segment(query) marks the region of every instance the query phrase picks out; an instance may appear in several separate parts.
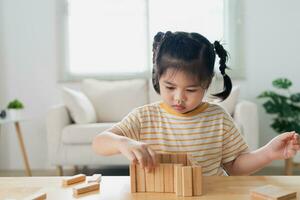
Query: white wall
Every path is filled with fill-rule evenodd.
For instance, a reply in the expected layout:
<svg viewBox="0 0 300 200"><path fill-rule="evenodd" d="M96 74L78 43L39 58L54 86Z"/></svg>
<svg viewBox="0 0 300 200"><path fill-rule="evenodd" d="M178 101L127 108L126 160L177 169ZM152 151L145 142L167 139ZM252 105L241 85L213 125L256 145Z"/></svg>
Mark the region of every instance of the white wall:
<svg viewBox="0 0 300 200"><path fill-rule="evenodd" d="M24 103L27 109L25 114L32 119L21 124L24 138L31 167L40 169L48 167L47 160L46 142L45 119L46 110L55 103L58 102L59 96L57 92L57 69L55 27L55 2L50 0L28 0L24 1L10 0L3 0L2 5L2 26L3 34L0 35L4 40L1 46L5 64L1 66L1 85L4 84L5 88L1 88L1 95L3 92L2 102L6 103L13 98L20 98ZM2 127L0 143L0 167L3 169L16 169L23 168L23 162L15 132L12 125L6 125Z"/></svg>
<svg viewBox="0 0 300 200"><path fill-rule="evenodd" d="M244 25L244 44L246 76L246 80L242 81L242 95L243 97L256 102L260 105L260 124L261 138L260 143L263 144L271 138L276 135L274 131L270 130L270 117L266 114L261 106L263 101L256 99L257 95L266 89L272 89L271 83L275 78L282 77L289 77L294 83L294 87L291 89L298 92L300 91L300 81L299 76L300 70L299 66L300 60L299 51L300 53L300 41L299 37L300 31L300 27L299 23L300 15L299 9L300 1L294 0L290 1L274 0L266 0L262 1L256 0L245 0Z"/></svg>
<svg viewBox="0 0 300 200"><path fill-rule="evenodd" d="M58 66L56 20L56 0L28 0L24 1L10 0L0 0L0 102L2 108L7 101L17 97L24 101L27 109L26 114L33 119L22 123L23 133L32 169L50 168L47 159L45 117L47 109L60 101L58 78ZM263 90L271 88L271 81L278 77L287 77L294 81L294 90L299 92L300 86L298 63L300 63L300 48L299 41L300 29L299 24L300 14L297 10L300 6L300 1L296 0L285 1L281 0L244 0L244 8L243 31L245 59L246 79L236 82L242 85L241 97L256 102L259 106L261 139L259 143L263 144L276 135L269 127L270 117L266 115L261 106L262 102L257 100L256 96ZM11 125L2 126L0 138L0 169L23 169L22 159L14 130Z"/></svg>
<svg viewBox="0 0 300 200"><path fill-rule="evenodd" d="M275 78L282 77L287 77L293 81L292 91L296 92L300 92L300 81L299 76L300 70L299 66L300 60L299 51L300 53L300 41L299 37L300 31L300 27L299 23L300 15L299 11L300 1L294 0L290 1L274 0L266 0L262 1L256 0L246 0L244 6L244 28L243 32L244 38L244 57L246 72L246 79L241 82L242 87L241 96L255 102L259 105L260 133L260 145L264 145L272 138L277 135L270 127L272 117L266 114L262 106L263 100L255 98L262 92L267 89L273 89L271 83ZM272 164L283 166L283 161L277 161Z"/></svg>
<svg viewBox="0 0 300 200"><path fill-rule="evenodd" d="M0 111L2 108L2 106L4 102L3 100L4 94L4 89L6 88L4 84L3 78L5 73L4 62L5 64L4 57L3 45L2 45L4 41L3 32L4 34L3 20L3 4L2 0L0 0Z"/></svg>

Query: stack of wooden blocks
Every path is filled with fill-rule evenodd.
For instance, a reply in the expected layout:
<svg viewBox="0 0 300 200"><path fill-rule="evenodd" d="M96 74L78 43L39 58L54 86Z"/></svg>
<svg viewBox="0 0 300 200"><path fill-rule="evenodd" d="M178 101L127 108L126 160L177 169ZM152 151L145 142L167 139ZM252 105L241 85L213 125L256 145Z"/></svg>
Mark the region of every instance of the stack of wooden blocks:
<svg viewBox="0 0 300 200"><path fill-rule="evenodd" d="M100 174L95 174L89 178L86 183L76 186L73 189L73 196L76 197L77 197L82 194L88 193L94 191L99 191L100 189L100 184L102 175ZM81 183L86 181L86 175L82 174L79 174L71 177L65 178L62 181L62 185L63 187L67 187L71 185Z"/></svg>
<svg viewBox="0 0 300 200"><path fill-rule="evenodd" d="M132 164L130 167L131 189L131 193L140 192L153 192L174 193L178 196L200 196L202 193L202 168L199 166L192 166L188 159L186 154L159 154L158 157L159 166L156 167L153 172L148 172L139 165Z"/></svg>
<svg viewBox="0 0 300 200"><path fill-rule="evenodd" d="M73 196L77 198L78 197L83 194L89 194L90 192L99 191L100 191L100 184L102 176L101 174L95 174L87 179L86 179L86 175L82 174L78 174L71 177L63 178L62 181L62 187L66 188L67 187L77 184L81 184L76 186L73 189ZM45 192L38 192L34 194L25 198L24 200L43 200L47 199L47 193ZM86 181L87 180L87 183L85 183Z"/></svg>

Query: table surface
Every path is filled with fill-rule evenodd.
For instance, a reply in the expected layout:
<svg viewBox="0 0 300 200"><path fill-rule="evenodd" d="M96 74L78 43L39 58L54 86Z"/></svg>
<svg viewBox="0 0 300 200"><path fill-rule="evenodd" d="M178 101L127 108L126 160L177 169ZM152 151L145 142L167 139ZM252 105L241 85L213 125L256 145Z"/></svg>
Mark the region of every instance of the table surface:
<svg viewBox="0 0 300 200"><path fill-rule="evenodd" d="M3 118L5 119L1 118L0 119L0 124L12 123L19 122L27 121L29 119L25 118L20 118L22 117L18 118Z"/></svg>
<svg viewBox="0 0 300 200"><path fill-rule="evenodd" d="M90 200L110 200L114 199L131 200L165 199L188 199L225 200L237 200L250 199L249 191L254 188L269 184L283 187L297 192L297 199L300 199L299 195L300 189L300 176L241 176L219 177L203 177L203 187L204 195L197 197L177 197L175 193L130 193L130 178L127 176L103 176L100 186L100 192L94 192L88 195L82 195L79 199ZM31 195L37 192L47 192L47 199L75 199L72 195L72 186L65 188L61 187L62 177L2 177L0 180L0 199L22 199Z"/></svg>

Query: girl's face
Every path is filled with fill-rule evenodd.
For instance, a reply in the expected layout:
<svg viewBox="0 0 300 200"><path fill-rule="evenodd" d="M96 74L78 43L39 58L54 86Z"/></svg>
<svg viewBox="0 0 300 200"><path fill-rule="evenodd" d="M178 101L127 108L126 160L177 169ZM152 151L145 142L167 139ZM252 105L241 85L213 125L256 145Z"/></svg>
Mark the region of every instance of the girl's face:
<svg viewBox="0 0 300 200"><path fill-rule="evenodd" d="M159 81L160 89L160 94L164 102L165 103L172 108L177 112L182 114L193 110L199 106L202 102L205 93L205 89L201 88L199 81L194 77L182 71L180 71L170 68L161 76Z"/></svg>

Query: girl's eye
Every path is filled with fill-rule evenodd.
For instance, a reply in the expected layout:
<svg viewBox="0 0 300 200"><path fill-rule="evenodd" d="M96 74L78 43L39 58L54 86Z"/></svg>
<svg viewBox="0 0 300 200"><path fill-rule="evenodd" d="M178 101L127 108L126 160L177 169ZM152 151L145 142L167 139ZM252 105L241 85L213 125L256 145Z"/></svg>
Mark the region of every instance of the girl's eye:
<svg viewBox="0 0 300 200"><path fill-rule="evenodd" d="M172 87L169 87L167 86L165 87L169 90L172 90L176 88Z"/></svg>
<svg viewBox="0 0 300 200"><path fill-rule="evenodd" d="M186 91L191 92L196 92L198 90L193 89L189 89Z"/></svg>

